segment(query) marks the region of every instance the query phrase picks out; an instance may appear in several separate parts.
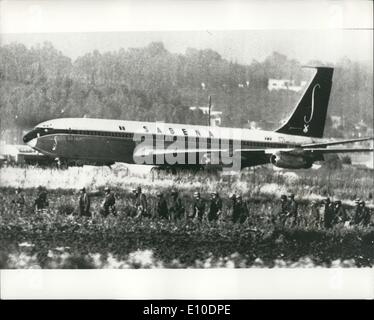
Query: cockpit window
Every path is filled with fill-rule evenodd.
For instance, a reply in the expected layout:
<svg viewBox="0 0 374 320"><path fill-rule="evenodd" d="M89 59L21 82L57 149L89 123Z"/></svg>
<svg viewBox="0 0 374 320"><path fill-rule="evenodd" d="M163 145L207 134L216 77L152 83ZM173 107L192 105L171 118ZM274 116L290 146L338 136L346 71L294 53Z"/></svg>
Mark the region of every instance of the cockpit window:
<svg viewBox="0 0 374 320"><path fill-rule="evenodd" d="M39 128L41 127L37 127L35 128L26 134L23 138L24 143L26 143L32 140L32 139L41 137L41 136L49 134L49 129Z"/></svg>

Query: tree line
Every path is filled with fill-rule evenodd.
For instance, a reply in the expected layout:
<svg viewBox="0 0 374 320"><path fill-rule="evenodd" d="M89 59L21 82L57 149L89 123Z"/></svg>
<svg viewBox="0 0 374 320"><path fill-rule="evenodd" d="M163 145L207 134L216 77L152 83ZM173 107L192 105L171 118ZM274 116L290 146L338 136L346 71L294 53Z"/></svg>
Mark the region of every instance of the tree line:
<svg viewBox="0 0 374 320"><path fill-rule="evenodd" d="M0 91L1 129L9 127L29 128L44 120L63 117L89 117L113 119L156 121L196 124L206 124L207 120L200 110L191 111L190 106L207 106L209 95L212 96L213 108L223 112L223 126L243 127L250 121L266 121L269 127L276 125L291 112L292 106L297 100L301 93L288 90L271 91L267 90L268 78L295 80L296 85L312 76L303 69L297 60L290 59L275 51L262 62L253 60L248 66L224 59L219 53L209 49L200 50L188 48L183 55L169 52L161 42L154 42L145 47L124 49L103 53L95 50L73 60L59 51L48 42L29 48L19 43L0 46ZM360 63L344 58L335 65L332 94L330 98L329 114L343 117L345 128L352 126L363 119L368 126L372 127L373 80L372 68ZM335 136L344 136L344 129L332 131ZM311 64L325 64L319 61L310 61Z"/></svg>

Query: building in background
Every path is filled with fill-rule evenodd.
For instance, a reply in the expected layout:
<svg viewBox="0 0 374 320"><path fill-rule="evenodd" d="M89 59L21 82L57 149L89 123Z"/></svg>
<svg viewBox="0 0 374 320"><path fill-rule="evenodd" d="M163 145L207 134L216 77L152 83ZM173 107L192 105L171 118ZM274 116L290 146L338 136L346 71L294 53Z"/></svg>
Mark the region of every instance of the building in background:
<svg viewBox="0 0 374 320"><path fill-rule="evenodd" d="M54 163L54 159L47 156L38 152L27 145L23 145L7 144L2 143L0 146L0 159L2 163L13 164L19 164L44 165L48 165Z"/></svg>
<svg viewBox="0 0 374 320"><path fill-rule="evenodd" d="M332 124L332 128L336 129L342 126L343 124L342 118L343 117L339 116L332 115L331 118Z"/></svg>
<svg viewBox="0 0 374 320"><path fill-rule="evenodd" d="M302 90L305 86L307 82L306 81L302 81L301 80L300 85L296 85L296 84L294 80L284 79L269 79L268 82L268 90L270 91L277 90L288 90L298 92Z"/></svg>

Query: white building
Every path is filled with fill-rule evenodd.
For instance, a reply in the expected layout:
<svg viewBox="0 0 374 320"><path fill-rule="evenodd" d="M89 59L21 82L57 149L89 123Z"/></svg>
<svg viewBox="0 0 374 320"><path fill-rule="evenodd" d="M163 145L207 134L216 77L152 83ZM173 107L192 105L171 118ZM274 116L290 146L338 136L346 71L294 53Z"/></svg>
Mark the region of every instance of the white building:
<svg viewBox="0 0 374 320"><path fill-rule="evenodd" d="M251 129L259 129L258 123L256 121L252 121L248 120L248 128Z"/></svg>
<svg viewBox="0 0 374 320"><path fill-rule="evenodd" d="M342 125L343 124L342 121L342 117L340 116L333 116L335 115L331 116L332 126L332 127L336 129Z"/></svg>
<svg viewBox="0 0 374 320"><path fill-rule="evenodd" d="M50 160L51 163L53 160L42 154L36 151L27 145L22 145L8 144L0 143L0 158L2 161L6 161L10 163L14 163L21 164L25 163L43 161Z"/></svg>
<svg viewBox="0 0 374 320"><path fill-rule="evenodd" d="M295 85L295 81L294 80L282 79L269 79L268 82L268 89L269 91L276 90L288 90L298 92L302 90L305 86L306 85L306 81L301 81L300 86Z"/></svg>

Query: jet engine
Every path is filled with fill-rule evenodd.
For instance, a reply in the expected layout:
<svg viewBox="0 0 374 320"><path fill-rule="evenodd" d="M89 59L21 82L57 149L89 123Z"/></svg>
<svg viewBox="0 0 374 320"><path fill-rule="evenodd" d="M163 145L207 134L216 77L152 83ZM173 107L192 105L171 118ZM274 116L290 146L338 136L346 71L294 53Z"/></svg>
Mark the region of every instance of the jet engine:
<svg viewBox="0 0 374 320"><path fill-rule="evenodd" d="M271 163L275 166L280 168L291 169L306 169L310 168L313 164L313 160L302 155L296 155L282 152L278 152L270 156L270 163Z"/></svg>

